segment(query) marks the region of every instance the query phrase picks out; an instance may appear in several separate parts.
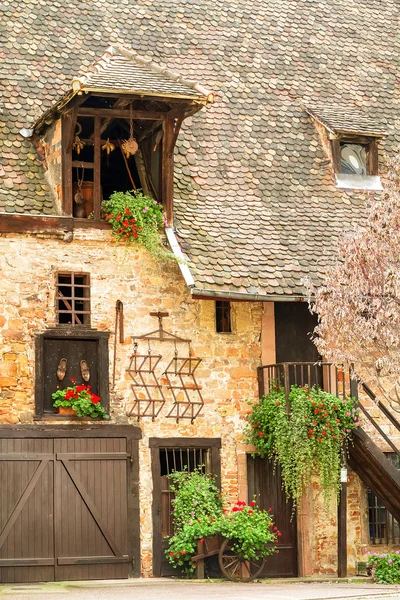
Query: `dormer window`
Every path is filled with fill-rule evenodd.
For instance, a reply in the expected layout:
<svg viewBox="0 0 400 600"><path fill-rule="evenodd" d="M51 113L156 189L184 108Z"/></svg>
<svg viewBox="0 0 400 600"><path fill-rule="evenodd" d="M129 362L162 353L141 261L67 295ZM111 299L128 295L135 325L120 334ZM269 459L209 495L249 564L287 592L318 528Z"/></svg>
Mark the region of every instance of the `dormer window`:
<svg viewBox="0 0 400 600"><path fill-rule="evenodd" d="M81 224L90 219L95 227L102 219L101 203L114 192L139 189L163 205L169 224L173 214L173 167L174 147L183 120L199 111L206 104L214 101L214 94L197 83L183 80L178 74L171 72L123 47L117 46L108 49L85 75L72 81L71 90L35 123L35 139L42 145L48 182L63 214L74 217Z"/></svg>
<svg viewBox="0 0 400 600"><path fill-rule="evenodd" d="M340 145L340 173L365 176L369 174L367 166L367 150L368 146L343 142Z"/></svg>
<svg viewBox="0 0 400 600"><path fill-rule="evenodd" d="M382 190L379 174L379 155L378 144L381 138L387 135L381 124L356 107L308 106L306 110L315 122L328 154L332 161L332 166L335 177L337 188L353 190Z"/></svg>

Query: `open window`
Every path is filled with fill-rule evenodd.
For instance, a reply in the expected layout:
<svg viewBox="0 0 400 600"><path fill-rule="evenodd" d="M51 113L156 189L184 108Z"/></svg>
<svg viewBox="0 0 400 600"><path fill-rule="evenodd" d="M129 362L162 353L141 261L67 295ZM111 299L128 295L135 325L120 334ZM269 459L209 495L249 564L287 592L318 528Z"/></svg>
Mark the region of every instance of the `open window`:
<svg viewBox="0 0 400 600"><path fill-rule="evenodd" d="M337 187L342 189L369 190L382 190L379 174L379 141L387 134L380 123L356 107L326 106L307 106L306 110L313 119L322 139L323 145L331 159Z"/></svg>
<svg viewBox="0 0 400 600"><path fill-rule="evenodd" d="M78 224L91 223L95 226L102 221L101 203L115 191L128 191L140 189L163 205L169 224L172 220L173 208L173 165L174 147L183 120L199 111L206 104L214 101L214 95L198 83L184 81L180 76L121 46L115 46L107 49L85 76L73 79L70 90L35 123L34 139L45 157L44 165L49 184L63 214L74 217Z"/></svg>

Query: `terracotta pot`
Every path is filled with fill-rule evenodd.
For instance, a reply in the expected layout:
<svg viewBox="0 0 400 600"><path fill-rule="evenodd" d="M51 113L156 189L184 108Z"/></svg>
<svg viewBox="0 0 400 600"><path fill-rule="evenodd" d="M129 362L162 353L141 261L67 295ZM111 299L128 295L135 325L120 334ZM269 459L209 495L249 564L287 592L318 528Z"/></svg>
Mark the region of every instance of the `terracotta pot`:
<svg viewBox="0 0 400 600"><path fill-rule="evenodd" d="M94 182L88 181L84 181L80 190L85 202L83 205L85 212L86 219L93 211L94 209ZM73 198L79 189L78 184L74 181L73 188ZM77 206L75 202L73 202L74 210L74 217L76 212Z"/></svg>
<svg viewBox="0 0 400 600"><path fill-rule="evenodd" d="M59 406L58 408L57 406L58 414L69 415L76 415L76 411L71 407L65 407Z"/></svg>

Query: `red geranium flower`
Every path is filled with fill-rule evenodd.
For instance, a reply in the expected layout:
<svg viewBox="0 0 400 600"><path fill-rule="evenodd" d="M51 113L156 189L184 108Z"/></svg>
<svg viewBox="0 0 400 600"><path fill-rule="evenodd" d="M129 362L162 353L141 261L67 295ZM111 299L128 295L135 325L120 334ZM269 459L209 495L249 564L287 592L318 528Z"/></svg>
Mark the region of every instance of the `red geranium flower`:
<svg viewBox="0 0 400 600"><path fill-rule="evenodd" d="M253 507L257 504L253 501L252 501L248 504L252 507Z"/></svg>
<svg viewBox="0 0 400 600"><path fill-rule="evenodd" d="M262 437L264 435L262 431L260 431L259 430L258 435Z"/></svg>
<svg viewBox="0 0 400 600"><path fill-rule="evenodd" d="M92 403L96 404L99 403L100 399L100 397L92 393L91 396Z"/></svg>
<svg viewBox="0 0 400 600"><path fill-rule="evenodd" d="M76 382L76 379L75 378L71 378L71 382L74 383Z"/></svg>
<svg viewBox="0 0 400 600"><path fill-rule="evenodd" d="M122 224L124 227L128 227L129 226L129 222L126 220L124 220Z"/></svg>
<svg viewBox="0 0 400 600"><path fill-rule="evenodd" d="M80 385L76 387L76 391L79 392L83 391L87 389L85 385Z"/></svg>

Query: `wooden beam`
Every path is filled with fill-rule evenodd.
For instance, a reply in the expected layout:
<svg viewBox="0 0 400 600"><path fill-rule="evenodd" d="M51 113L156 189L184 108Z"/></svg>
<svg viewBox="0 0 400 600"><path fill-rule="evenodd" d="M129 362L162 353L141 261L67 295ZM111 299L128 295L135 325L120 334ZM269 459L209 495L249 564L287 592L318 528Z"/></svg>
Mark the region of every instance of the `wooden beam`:
<svg viewBox="0 0 400 600"><path fill-rule="evenodd" d="M162 200L168 223L171 226L173 222L173 205L174 183L174 174L173 170L174 164L173 146L171 144L174 133L174 123L173 119L169 119L163 123L163 131L164 133L162 143Z"/></svg>
<svg viewBox="0 0 400 600"><path fill-rule="evenodd" d="M96 116L94 120L94 220L100 220L101 205L101 120L100 116Z"/></svg>
<svg viewBox="0 0 400 600"><path fill-rule="evenodd" d="M4 214L0 214L0 233L20 233L62 231L72 231L74 222L72 217L62 216L47 216L23 214Z"/></svg>
<svg viewBox="0 0 400 600"><path fill-rule="evenodd" d="M333 167L335 173L339 173L340 171L340 141L337 139L332 139L331 142L332 157Z"/></svg>
<svg viewBox="0 0 400 600"><path fill-rule="evenodd" d="M113 118L130 119L131 114L129 110L121 109L90 108L82 107L78 109L78 116L93 117ZM165 120L168 113L160 112L144 111L132 110L132 118L138 120Z"/></svg>
<svg viewBox="0 0 400 600"><path fill-rule="evenodd" d="M94 162L90 162L84 161L75 160L70 164L75 168L94 169Z"/></svg>
<svg viewBox="0 0 400 600"><path fill-rule="evenodd" d="M62 207L65 215L72 215L73 209L72 186L72 147L77 117L77 111L73 111L62 117L61 125L62 129L62 147L61 151L62 157Z"/></svg>

